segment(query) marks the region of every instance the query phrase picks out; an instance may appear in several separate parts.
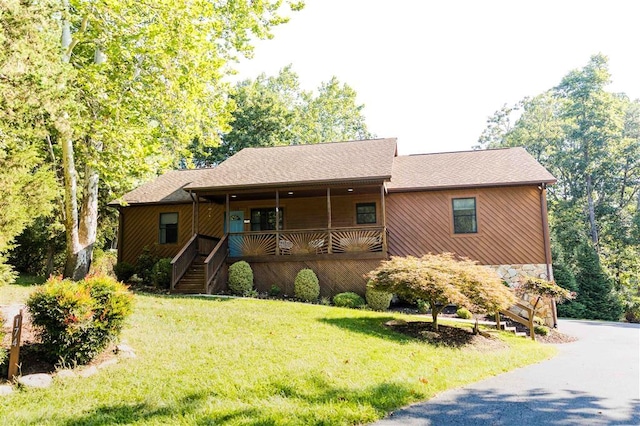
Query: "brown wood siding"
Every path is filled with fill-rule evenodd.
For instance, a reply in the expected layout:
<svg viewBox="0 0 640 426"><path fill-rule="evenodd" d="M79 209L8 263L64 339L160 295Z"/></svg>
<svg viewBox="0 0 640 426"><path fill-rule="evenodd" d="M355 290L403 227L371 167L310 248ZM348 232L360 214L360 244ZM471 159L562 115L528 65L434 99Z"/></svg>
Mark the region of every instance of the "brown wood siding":
<svg viewBox="0 0 640 426"><path fill-rule="evenodd" d="M124 216L124 228L122 232L122 239L118 242L121 246L121 256L118 261L135 264L139 256L145 247L149 247L156 255L163 257L173 257L192 236L192 204L176 204L174 205L132 206L120 208L120 214ZM160 213L173 213L178 212L178 242L174 244L159 244L159 221Z"/></svg>
<svg viewBox="0 0 640 426"><path fill-rule="evenodd" d="M300 270L308 268L315 272L319 280L322 297L331 297L339 293L351 291L364 296L366 289L366 280L364 275L377 267L380 263L381 259L339 259L337 260L310 260L291 262L250 262L254 275L254 282L256 289L260 292L268 292L273 285L277 285L281 290L283 294L294 295L294 279Z"/></svg>
<svg viewBox="0 0 640 426"><path fill-rule="evenodd" d="M483 264L538 264L545 263L543 229L542 225L539 190L535 186L517 187L487 188L400 193L388 194L386 205L389 255L413 255L418 256L428 253L452 252L478 261ZM476 197L477 222L478 232L474 234L454 234L452 222L452 198L463 198Z"/></svg>
<svg viewBox="0 0 640 426"><path fill-rule="evenodd" d="M284 230L305 229L323 229L327 227L327 197L287 198L285 194L280 196L280 206L284 212ZM380 196L375 194L360 194L348 196L331 196L332 218L332 228L357 226L356 221L356 203L376 203L376 213L377 223L370 226L382 226L380 207ZM200 203L199 233L215 236L222 235L224 211L225 206L217 204ZM230 201L230 211L244 211L244 219L250 219L251 209L260 208L275 208L275 195L273 200L237 201ZM250 224L245 224L244 231L251 231ZM211 212L207 209L211 207Z"/></svg>

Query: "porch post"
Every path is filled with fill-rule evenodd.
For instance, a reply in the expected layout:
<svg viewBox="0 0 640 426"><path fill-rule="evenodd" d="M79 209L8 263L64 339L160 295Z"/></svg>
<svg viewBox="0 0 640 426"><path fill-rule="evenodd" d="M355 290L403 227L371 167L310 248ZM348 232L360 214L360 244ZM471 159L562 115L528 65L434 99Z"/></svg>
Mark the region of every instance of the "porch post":
<svg viewBox="0 0 640 426"><path fill-rule="evenodd" d="M199 197L196 193L195 202L195 232L193 233L199 233Z"/></svg>
<svg viewBox="0 0 640 426"><path fill-rule="evenodd" d="M276 219L275 230L276 228L275 239L275 252L276 256L280 254L279 245L280 245L279 234L280 215L279 200L279 191L280 190L276 189L276 203L275 207Z"/></svg>
<svg viewBox="0 0 640 426"><path fill-rule="evenodd" d="M385 192L385 188L384 183L381 186L381 208L380 206L381 213L382 235L382 250L384 255L387 256L387 250L386 227L386 215Z"/></svg>
<svg viewBox="0 0 640 426"><path fill-rule="evenodd" d="M332 214L331 213L331 194L330 187L328 187L327 190L327 211L328 219L327 223L328 233L328 249L327 253L330 254L332 253L332 235L331 226L332 228L331 218Z"/></svg>
<svg viewBox="0 0 640 426"><path fill-rule="evenodd" d="M226 225L225 230L226 228L226 233L229 234L230 230L230 198L228 192L226 195L226 206L225 219Z"/></svg>

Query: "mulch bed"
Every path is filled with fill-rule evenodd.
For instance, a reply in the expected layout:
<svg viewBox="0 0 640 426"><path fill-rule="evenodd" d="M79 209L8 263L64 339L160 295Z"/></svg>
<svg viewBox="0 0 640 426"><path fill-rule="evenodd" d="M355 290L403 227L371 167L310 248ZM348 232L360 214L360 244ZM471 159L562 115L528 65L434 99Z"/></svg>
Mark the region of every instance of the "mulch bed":
<svg viewBox="0 0 640 426"><path fill-rule="evenodd" d="M502 349L508 346L498 339L493 337L487 337L480 334L474 335L471 330L464 328L443 325L439 325L437 331L435 330L432 322L414 321L404 323L391 321L386 325L393 330L411 337L428 342L434 345L461 348L471 348L482 351L490 351Z"/></svg>

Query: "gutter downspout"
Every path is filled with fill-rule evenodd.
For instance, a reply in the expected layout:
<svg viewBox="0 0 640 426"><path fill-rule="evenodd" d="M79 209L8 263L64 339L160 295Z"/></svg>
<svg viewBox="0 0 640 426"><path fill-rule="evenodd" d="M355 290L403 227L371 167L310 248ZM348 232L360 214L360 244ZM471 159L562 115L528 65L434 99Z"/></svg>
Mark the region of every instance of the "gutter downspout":
<svg viewBox="0 0 640 426"><path fill-rule="evenodd" d="M195 235L196 231L196 201L191 190L189 190L189 194L192 200L192 230L191 235Z"/></svg>
<svg viewBox="0 0 640 426"><path fill-rule="evenodd" d="M546 183L542 183L538 186L540 199L540 208L542 224L543 238L545 262L546 266L547 278L550 282L554 280L552 268L551 266L552 262L549 231L547 206L546 199ZM554 327L557 328L557 311L555 299L552 299L551 303Z"/></svg>

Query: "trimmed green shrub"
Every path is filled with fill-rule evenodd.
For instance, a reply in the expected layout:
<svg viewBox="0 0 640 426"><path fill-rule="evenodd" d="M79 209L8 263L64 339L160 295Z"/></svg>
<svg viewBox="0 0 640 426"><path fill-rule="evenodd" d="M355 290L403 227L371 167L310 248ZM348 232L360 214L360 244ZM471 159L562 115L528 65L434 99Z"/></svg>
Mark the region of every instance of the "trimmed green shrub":
<svg viewBox="0 0 640 426"><path fill-rule="evenodd" d="M135 271L135 267L131 264L126 262L120 262L115 264L113 269L117 279L122 282L128 282L130 278L134 275Z"/></svg>
<svg viewBox="0 0 640 426"><path fill-rule="evenodd" d="M153 268L160 258L148 247L144 247L142 252L138 258L136 263L136 267L135 272L138 277L142 279L143 283L150 286L153 282Z"/></svg>
<svg viewBox="0 0 640 426"><path fill-rule="evenodd" d="M549 328L545 326L541 325L534 325L534 333L536 334L545 336L549 334Z"/></svg>
<svg viewBox="0 0 640 426"><path fill-rule="evenodd" d="M281 294L281 290L280 287L274 284L275 285L272 285L269 291L269 296L274 297L276 297L280 295Z"/></svg>
<svg viewBox="0 0 640 426"><path fill-rule="evenodd" d="M467 309L463 307L461 307L456 311L456 315L460 318L465 319L470 319L473 317L472 316L471 312Z"/></svg>
<svg viewBox="0 0 640 426"><path fill-rule="evenodd" d="M379 311L385 311L389 308L393 295L390 293L378 290L371 288L367 288L365 295L366 300L368 305L372 310Z"/></svg>
<svg viewBox="0 0 640 426"><path fill-rule="evenodd" d="M314 272L310 269L303 269L297 273L294 283L294 293L295 297L303 301L312 302L318 300L320 292L319 280Z"/></svg>
<svg viewBox="0 0 640 426"><path fill-rule="evenodd" d="M168 289L170 286L172 274L172 269L171 258L162 258L156 262L152 269L152 273L151 274L153 283L155 287Z"/></svg>
<svg viewBox="0 0 640 426"><path fill-rule="evenodd" d="M335 295L333 298L333 302L335 306L339 307L356 308L360 308L365 305L365 301L362 297L357 294L353 292L346 292Z"/></svg>
<svg viewBox="0 0 640 426"><path fill-rule="evenodd" d="M91 276L82 281L75 282L58 278L51 278L31 295L27 301L33 324L38 330L45 352L52 360L65 364L85 364L95 357L113 340L119 335L125 320L132 310L132 295L125 285L108 276Z"/></svg>
<svg viewBox="0 0 640 426"><path fill-rule="evenodd" d="M239 295L246 295L253 290L253 272L249 264L245 261L237 261L229 267L228 280L228 286L232 293Z"/></svg>

